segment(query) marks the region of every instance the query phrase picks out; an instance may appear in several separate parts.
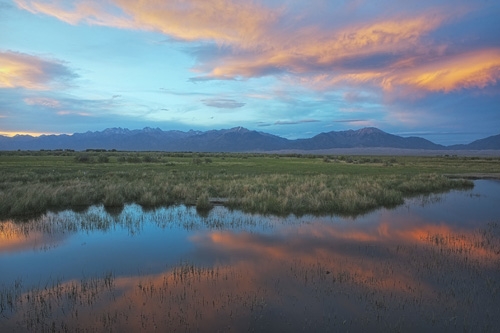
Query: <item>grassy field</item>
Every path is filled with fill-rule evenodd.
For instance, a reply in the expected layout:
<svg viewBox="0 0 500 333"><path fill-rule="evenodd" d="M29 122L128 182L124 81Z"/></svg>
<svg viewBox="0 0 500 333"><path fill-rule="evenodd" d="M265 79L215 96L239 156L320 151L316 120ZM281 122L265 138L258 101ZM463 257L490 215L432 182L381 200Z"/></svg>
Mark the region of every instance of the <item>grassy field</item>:
<svg viewBox="0 0 500 333"><path fill-rule="evenodd" d="M331 214L356 215L381 206L390 207L403 203L405 197L473 187L473 182L463 179L479 173L482 177L492 175L497 177L500 173L500 158L457 157L453 156L427 157L327 156L305 155L215 154L145 152L138 153L124 152L94 152L42 151L38 152L0 152L0 218L23 218L43 213L48 210L85 208L94 204L102 204L106 207L119 207L129 203L137 203L145 207L179 204L195 205L201 210L207 210L215 202L221 202L231 208L267 214Z"/></svg>

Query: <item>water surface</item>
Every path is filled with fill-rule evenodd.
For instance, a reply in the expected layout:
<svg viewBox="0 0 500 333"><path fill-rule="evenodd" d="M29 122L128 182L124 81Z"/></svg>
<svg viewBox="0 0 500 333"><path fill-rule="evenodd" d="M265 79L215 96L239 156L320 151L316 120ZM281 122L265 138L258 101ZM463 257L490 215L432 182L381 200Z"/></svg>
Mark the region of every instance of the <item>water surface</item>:
<svg viewBox="0 0 500 333"><path fill-rule="evenodd" d="M473 190L412 198L396 209L380 209L356 218L333 216L280 217L252 215L216 207L203 217L192 207L179 206L145 211L139 205L128 205L121 211L110 212L100 205L82 212L66 211L48 214L28 222L0 221L0 331L108 331L128 328L144 331L166 330L197 331L311 331L339 330L344 331L493 331L500 323L500 181L477 180Z"/></svg>

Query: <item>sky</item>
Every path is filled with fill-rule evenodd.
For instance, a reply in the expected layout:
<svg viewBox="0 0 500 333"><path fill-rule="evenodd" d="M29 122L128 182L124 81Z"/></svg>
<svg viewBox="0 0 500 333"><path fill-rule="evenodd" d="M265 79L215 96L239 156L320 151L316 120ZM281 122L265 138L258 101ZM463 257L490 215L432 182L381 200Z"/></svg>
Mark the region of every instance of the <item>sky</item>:
<svg viewBox="0 0 500 333"><path fill-rule="evenodd" d="M98 131L114 127L137 129L149 127L165 130L198 130L225 129L240 126L293 139L311 137L322 132L375 127L387 132L403 136L419 136L444 145L466 143L500 133L500 0L308 0L0 0L0 135L30 134L35 135Z"/></svg>

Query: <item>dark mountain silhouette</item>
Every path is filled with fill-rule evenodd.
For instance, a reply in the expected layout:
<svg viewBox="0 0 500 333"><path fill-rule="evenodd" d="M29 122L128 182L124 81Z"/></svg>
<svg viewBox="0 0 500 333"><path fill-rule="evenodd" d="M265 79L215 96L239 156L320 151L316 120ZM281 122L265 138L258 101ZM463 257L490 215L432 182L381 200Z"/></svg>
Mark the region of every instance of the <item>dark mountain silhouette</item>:
<svg viewBox="0 0 500 333"><path fill-rule="evenodd" d="M377 128L365 128L358 130L336 131L319 134L311 138L305 139L290 140L277 136L240 127L229 129L204 131L191 131L186 132L174 130L167 131L147 127L141 130L132 130L120 128L112 128L96 132L76 133L72 135L43 135L39 137L34 137L27 135L19 135L12 137L0 136L0 150L38 150L71 149L75 150L96 149L139 151L184 151L207 152L242 152L255 151L259 152L286 150L321 150L337 148L387 148L433 150L500 150L500 135L493 136L462 145L446 146L439 145L425 139L417 137L403 137L387 133Z"/></svg>
<svg viewBox="0 0 500 333"><path fill-rule="evenodd" d="M290 141L286 139L273 135L262 132L252 131L242 127L238 127L227 130L214 130L191 136L185 139L173 143L168 150L193 151L215 152L219 151L230 152L257 151L270 151L274 150L287 149Z"/></svg>
<svg viewBox="0 0 500 333"><path fill-rule="evenodd" d="M356 148L381 147L411 149L421 149L436 150L443 149L444 146L435 144L422 138L414 137L405 138L384 132L376 128L371 127L354 131L354 130L341 131L337 132L334 131L317 135L310 139L302 139L296 140L295 145L296 149L311 150L337 148Z"/></svg>
<svg viewBox="0 0 500 333"><path fill-rule="evenodd" d="M471 143L466 145L460 144L462 145L455 145L447 147L450 149L457 150L484 150L488 149L495 150L500 149L500 134L496 135L474 141Z"/></svg>

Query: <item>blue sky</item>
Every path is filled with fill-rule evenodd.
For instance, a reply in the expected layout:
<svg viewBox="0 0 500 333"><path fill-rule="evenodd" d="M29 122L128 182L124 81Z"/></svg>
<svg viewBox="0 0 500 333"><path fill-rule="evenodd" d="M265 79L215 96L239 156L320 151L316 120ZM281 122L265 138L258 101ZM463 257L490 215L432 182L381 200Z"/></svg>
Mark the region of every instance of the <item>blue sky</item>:
<svg viewBox="0 0 500 333"><path fill-rule="evenodd" d="M220 129L240 126L275 134L292 139L310 137L318 133L374 126L388 132L405 136L417 135L442 144L466 143L500 133L500 5L499 1L424 0L416 1L312 0L307 2L296 0L170 0L109 0L87 1L37 0L0 0L0 135L66 133L102 130L109 127L197 130Z"/></svg>

